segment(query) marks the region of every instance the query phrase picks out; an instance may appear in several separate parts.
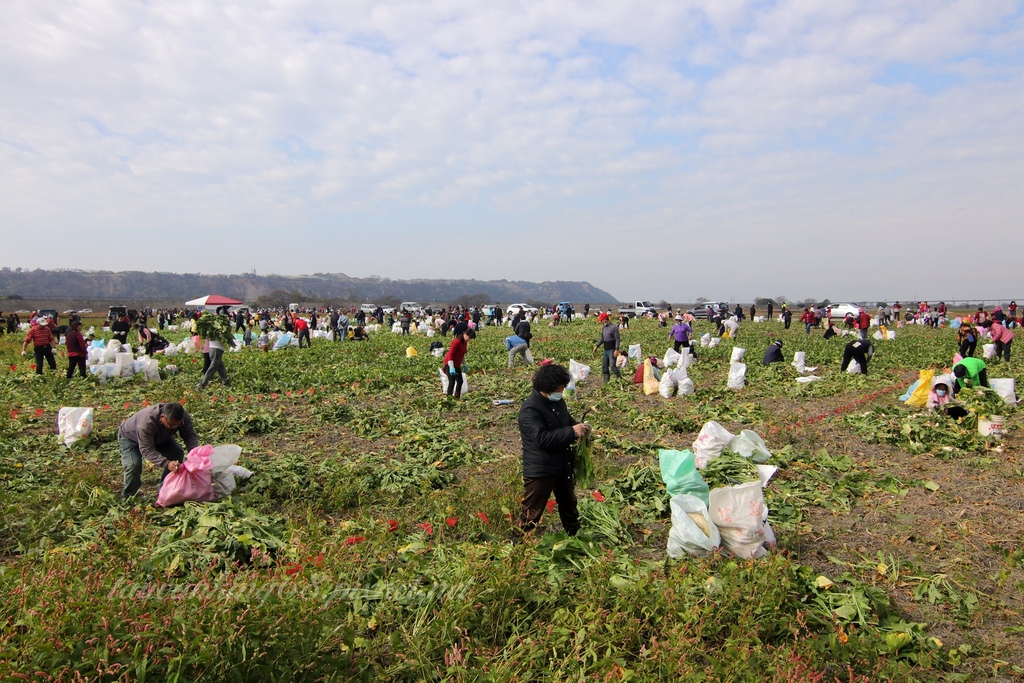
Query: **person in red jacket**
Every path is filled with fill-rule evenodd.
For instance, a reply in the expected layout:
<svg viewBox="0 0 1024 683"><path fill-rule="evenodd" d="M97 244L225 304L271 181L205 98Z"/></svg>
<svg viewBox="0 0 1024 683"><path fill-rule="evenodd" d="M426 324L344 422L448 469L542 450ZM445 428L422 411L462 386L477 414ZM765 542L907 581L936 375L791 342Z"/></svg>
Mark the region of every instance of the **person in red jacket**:
<svg viewBox="0 0 1024 683"><path fill-rule="evenodd" d="M302 346L303 340L305 338L307 347L311 347L311 338L309 324L302 318L294 314L293 319L293 323L298 339L298 345L301 350Z"/></svg>
<svg viewBox="0 0 1024 683"><path fill-rule="evenodd" d="M76 367L78 368L81 377L86 377L86 361L88 353L86 342L81 332L82 324L80 321L73 321L67 332L65 341L69 364L67 371L67 380L72 378Z"/></svg>
<svg viewBox="0 0 1024 683"><path fill-rule="evenodd" d="M867 312L861 307L859 310L859 314L857 318L857 326L862 340L866 340L871 321L871 318Z"/></svg>
<svg viewBox="0 0 1024 683"><path fill-rule="evenodd" d="M449 380L446 394L460 399L463 382L464 363L469 341L476 338L476 330L467 327L462 333L455 336L444 359Z"/></svg>
<svg viewBox="0 0 1024 683"><path fill-rule="evenodd" d="M808 308L806 306L800 320L805 324L805 328L806 334L810 334L812 326L815 324L816 318L815 314Z"/></svg>
<svg viewBox="0 0 1024 683"><path fill-rule="evenodd" d="M36 374L43 375L43 360L45 359L52 370L56 370L57 366L52 350L52 344L54 339L52 331L44 324L42 319L37 319L26 335L23 342L22 355L26 355L27 346L30 340L33 344L36 364Z"/></svg>

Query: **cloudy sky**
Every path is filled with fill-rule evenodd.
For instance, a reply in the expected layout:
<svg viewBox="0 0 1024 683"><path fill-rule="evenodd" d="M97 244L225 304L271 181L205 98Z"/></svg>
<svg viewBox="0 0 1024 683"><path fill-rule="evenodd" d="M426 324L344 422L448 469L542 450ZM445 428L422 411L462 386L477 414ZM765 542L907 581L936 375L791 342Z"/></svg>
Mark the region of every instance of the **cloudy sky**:
<svg viewBox="0 0 1024 683"><path fill-rule="evenodd" d="M621 298L746 300L763 294L840 299L1023 297L1020 265L1024 244L1024 0L667 0L663 2L480 0L243 0L12 0L0 27L0 266L227 273L343 272L355 276L589 281Z"/></svg>

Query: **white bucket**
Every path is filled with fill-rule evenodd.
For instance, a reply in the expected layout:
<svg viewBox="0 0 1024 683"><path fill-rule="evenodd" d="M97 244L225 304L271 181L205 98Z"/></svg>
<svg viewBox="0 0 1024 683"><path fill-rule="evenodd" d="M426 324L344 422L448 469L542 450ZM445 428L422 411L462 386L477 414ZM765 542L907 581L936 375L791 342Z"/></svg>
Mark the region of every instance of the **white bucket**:
<svg viewBox="0 0 1024 683"><path fill-rule="evenodd" d="M992 415L987 418L979 418L978 423L978 429L980 434L984 436L990 436L997 439L1001 439L1003 434L1004 420L1003 416Z"/></svg>

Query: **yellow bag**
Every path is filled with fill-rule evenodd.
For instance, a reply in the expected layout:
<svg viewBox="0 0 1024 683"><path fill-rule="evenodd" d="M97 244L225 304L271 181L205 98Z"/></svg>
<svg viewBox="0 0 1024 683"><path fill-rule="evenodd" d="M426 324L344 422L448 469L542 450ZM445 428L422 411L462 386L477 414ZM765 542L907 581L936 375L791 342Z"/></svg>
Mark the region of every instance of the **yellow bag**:
<svg viewBox="0 0 1024 683"><path fill-rule="evenodd" d="M919 383L911 395L905 402L906 405L917 408L925 408L926 406L935 372L934 370L921 370L919 374Z"/></svg>
<svg viewBox="0 0 1024 683"><path fill-rule="evenodd" d="M724 330L722 335L721 336L722 339L729 339L730 337L730 331L728 328Z"/></svg>
<svg viewBox="0 0 1024 683"><path fill-rule="evenodd" d="M418 352L413 346L409 346L406 350L406 357L411 358L417 356Z"/></svg>
<svg viewBox="0 0 1024 683"><path fill-rule="evenodd" d="M644 361L643 390L646 395L653 395L659 393L660 384L659 380L655 377L654 369L649 358Z"/></svg>

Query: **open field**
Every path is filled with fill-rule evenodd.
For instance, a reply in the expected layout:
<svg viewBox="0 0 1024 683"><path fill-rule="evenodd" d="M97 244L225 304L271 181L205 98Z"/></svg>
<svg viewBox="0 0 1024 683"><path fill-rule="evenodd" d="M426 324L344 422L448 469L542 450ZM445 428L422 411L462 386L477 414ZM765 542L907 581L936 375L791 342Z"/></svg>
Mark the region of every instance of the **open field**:
<svg viewBox="0 0 1024 683"><path fill-rule="evenodd" d="M363 343L316 341L312 349L225 354L232 387L195 392L202 356L169 358L182 372L161 382L63 379L63 370L37 378L19 353L21 337L0 337L0 595L0 679L40 680L659 680L730 681L1021 680L1024 676L1024 477L1018 415L1009 411L1004 441L985 439L972 426L907 411L896 400L921 368L948 366L954 347L952 330L900 329L896 340L879 342L867 377L839 373L843 343L775 324L744 324L737 345L747 348L747 387L738 393L725 389L732 343L698 351L694 396L665 399L622 381L600 388L596 322L535 328L534 356L588 362L596 373L569 401L573 415L592 405L599 496L580 491L585 530L577 540L560 535L557 514L545 516L546 532L518 544L510 541L522 487L516 405L529 394L530 368L507 371L503 329L485 328L469 348L471 392L460 401L443 400L428 339L380 333ZM715 419L734 432L747 427L764 436L780 470L765 492L779 546L763 560L703 559L665 560L669 505L657 469L657 448L688 448L704 422ZM202 442L240 444L254 480L225 502L160 510L152 507L160 474L146 464L141 501L121 502L117 424L147 402L184 399ZM89 444L57 445L55 419L60 406L95 406L95 433ZM802 349L823 380L801 386L791 365L760 366L761 356L772 338L783 338L787 358ZM663 356L668 331L651 321L633 321L622 344L641 343L646 353ZM1024 378L1018 358L1008 365L990 364L989 375ZM513 406L492 407L496 398L514 399Z"/></svg>

